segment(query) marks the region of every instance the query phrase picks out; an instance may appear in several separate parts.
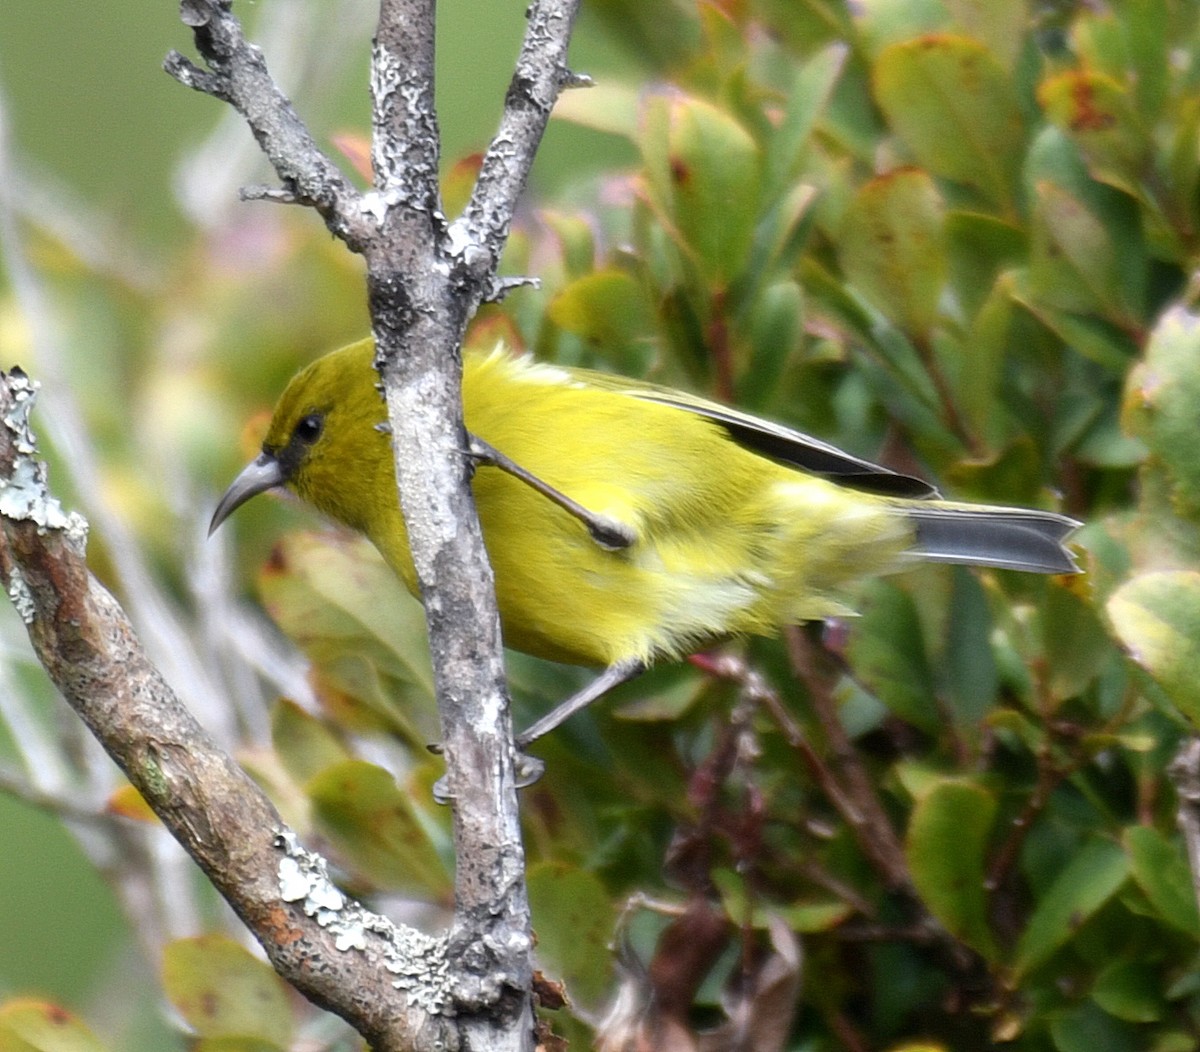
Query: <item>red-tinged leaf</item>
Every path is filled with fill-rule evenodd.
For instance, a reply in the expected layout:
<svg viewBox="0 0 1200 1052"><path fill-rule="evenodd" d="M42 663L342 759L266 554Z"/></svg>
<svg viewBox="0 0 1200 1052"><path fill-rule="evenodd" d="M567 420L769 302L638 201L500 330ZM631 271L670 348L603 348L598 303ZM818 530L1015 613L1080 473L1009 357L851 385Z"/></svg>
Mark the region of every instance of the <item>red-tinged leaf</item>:
<svg viewBox="0 0 1200 1052"><path fill-rule="evenodd" d="M1138 193L1149 155L1150 143L1147 135L1136 119L1127 90L1112 77L1090 70L1071 70L1049 78L1039 87L1038 98L1049 120L1057 126L1077 145L1093 177L1134 195Z"/></svg>
<svg viewBox="0 0 1200 1052"><path fill-rule="evenodd" d="M32 999L16 999L0 1005L0 1052L106 1052L106 1048L78 1018L64 1008L54 1003Z"/></svg>

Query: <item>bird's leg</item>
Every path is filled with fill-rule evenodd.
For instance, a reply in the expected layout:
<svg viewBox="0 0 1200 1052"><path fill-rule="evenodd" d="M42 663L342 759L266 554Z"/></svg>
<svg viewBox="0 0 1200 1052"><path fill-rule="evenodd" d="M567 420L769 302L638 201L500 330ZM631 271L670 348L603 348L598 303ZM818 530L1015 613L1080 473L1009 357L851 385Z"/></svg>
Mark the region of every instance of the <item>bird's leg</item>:
<svg viewBox="0 0 1200 1052"><path fill-rule="evenodd" d="M588 684L530 726L516 738L516 747L522 751L531 743L557 727L567 719L609 691L641 674L646 668L646 663L637 659L629 659L611 664Z"/></svg>
<svg viewBox="0 0 1200 1052"><path fill-rule="evenodd" d="M586 686L538 720L515 739L516 752L514 770L516 788L524 788L536 782L544 772L545 766L543 761L526 753L525 748L534 741L557 727L567 719L612 689L642 673L648 666L637 658L611 664ZM443 776L435 782L432 791L436 802L444 804L453 798L448 790L447 779ZM441 744L432 744L428 746L430 752L441 756L443 750Z"/></svg>
<svg viewBox="0 0 1200 1052"><path fill-rule="evenodd" d="M587 529L593 540L601 547L607 550L617 550L629 547L637 537L628 526L609 517L591 511L528 471L486 442L474 435L469 435L469 447L466 453L476 461L496 467L528 485L580 521Z"/></svg>

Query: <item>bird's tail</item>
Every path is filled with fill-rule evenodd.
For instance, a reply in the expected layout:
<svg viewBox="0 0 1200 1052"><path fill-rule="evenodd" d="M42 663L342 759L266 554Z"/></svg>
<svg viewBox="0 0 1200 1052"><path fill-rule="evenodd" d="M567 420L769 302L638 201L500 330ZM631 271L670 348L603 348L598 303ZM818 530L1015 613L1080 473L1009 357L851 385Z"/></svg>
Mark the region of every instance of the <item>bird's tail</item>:
<svg viewBox="0 0 1200 1052"><path fill-rule="evenodd" d="M925 560L1054 574L1079 572L1079 568L1064 542L1081 523L1066 516L1046 511L1000 507L913 503L907 507L916 528L916 540L912 553Z"/></svg>

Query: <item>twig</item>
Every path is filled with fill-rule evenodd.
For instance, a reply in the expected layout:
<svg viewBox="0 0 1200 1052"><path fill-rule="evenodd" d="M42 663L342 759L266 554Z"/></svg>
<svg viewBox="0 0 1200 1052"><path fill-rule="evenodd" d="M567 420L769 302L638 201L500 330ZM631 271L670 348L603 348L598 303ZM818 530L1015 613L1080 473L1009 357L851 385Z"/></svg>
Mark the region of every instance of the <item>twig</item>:
<svg viewBox="0 0 1200 1052"><path fill-rule="evenodd" d="M175 50L168 53L163 69L184 85L227 102L240 112L287 189L319 212L329 229L355 251L361 251L373 225L361 209L362 197L322 153L286 97L271 78L260 50L246 42L239 21L231 14L232 0L181 0L181 18L193 29L196 45L209 68L204 71Z"/></svg>
<svg viewBox="0 0 1200 1052"><path fill-rule="evenodd" d="M833 695L837 672L828 653L820 647L800 627L790 627L784 633L790 661L794 671L808 689L812 709L821 727L840 774L839 781L848 799L849 807L843 813L864 853L892 889L913 890L902 845L876 793L874 786L842 725Z"/></svg>
<svg viewBox="0 0 1200 1052"><path fill-rule="evenodd" d="M25 621L37 655L63 696L264 947L275 968L312 1000L344 1017L379 1050L410 1050L416 1040L444 1039L451 1024L434 1010L446 997L431 969L438 944L409 928L393 939L365 926L349 944L345 932L323 926L285 893L282 876L301 867L302 854L290 848L283 822L261 790L203 730L150 663L117 601L88 573L82 550L86 524L76 515L67 516L49 494L28 421L35 387L22 373L0 374L0 578ZM384 962L398 959L406 990L398 990ZM329 907L335 891L310 878L307 885L324 893Z"/></svg>

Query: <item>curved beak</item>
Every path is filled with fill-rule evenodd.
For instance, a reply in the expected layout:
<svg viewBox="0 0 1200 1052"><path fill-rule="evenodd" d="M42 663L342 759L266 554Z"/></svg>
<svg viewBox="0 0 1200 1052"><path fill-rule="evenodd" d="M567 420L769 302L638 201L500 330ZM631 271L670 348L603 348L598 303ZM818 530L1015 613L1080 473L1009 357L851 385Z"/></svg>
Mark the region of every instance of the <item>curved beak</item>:
<svg viewBox="0 0 1200 1052"><path fill-rule="evenodd" d="M283 485L286 477L279 462L274 456L263 453L243 469L230 485L218 504L213 514L208 531L209 536L239 507L255 495Z"/></svg>

